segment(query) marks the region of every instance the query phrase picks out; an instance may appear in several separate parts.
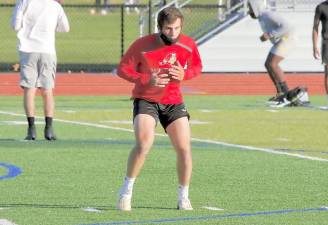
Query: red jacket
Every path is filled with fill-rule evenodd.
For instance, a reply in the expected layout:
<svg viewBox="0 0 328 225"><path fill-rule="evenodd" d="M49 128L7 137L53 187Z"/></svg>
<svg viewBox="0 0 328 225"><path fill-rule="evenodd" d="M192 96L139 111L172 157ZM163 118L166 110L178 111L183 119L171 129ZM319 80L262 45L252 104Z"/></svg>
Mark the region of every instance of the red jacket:
<svg viewBox="0 0 328 225"><path fill-rule="evenodd" d="M184 80L191 79L201 73L202 67L200 56L196 45L192 38L185 35L181 34L177 43L169 46L163 44L160 40L159 34L156 33L140 38L133 43L123 57L118 68L118 76L128 81L135 83L135 86L132 92L133 98L140 98L151 102L155 102L163 104L178 104L183 102L183 98L180 89L180 81L173 79L163 88L153 86L149 84L152 69L160 69L163 71L178 61L185 69L185 73Z"/></svg>

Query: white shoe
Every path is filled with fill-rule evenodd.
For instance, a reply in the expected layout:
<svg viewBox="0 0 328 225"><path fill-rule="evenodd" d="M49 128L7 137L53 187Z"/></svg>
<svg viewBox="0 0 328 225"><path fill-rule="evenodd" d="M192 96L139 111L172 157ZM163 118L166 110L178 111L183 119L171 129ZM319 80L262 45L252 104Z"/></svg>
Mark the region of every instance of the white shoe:
<svg viewBox="0 0 328 225"><path fill-rule="evenodd" d="M276 108L282 108L288 106L290 106L291 102L286 99L288 98L283 98L282 100L277 102L272 102L274 103L268 105L271 107Z"/></svg>
<svg viewBox="0 0 328 225"><path fill-rule="evenodd" d="M107 10L106 9L102 9L100 13L102 15L107 15Z"/></svg>
<svg viewBox="0 0 328 225"><path fill-rule="evenodd" d="M119 199L116 206L117 209L123 211L131 211L131 196L121 195L119 198Z"/></svg>
<svg viewBox="0 0 328 225"><path fill-rule="evenodd" d="M90 8L90 13L91 15L95 15L96 14L96 10L92 8L91 10Z"/></svg>
<svg viewBox="0 0 328 225"><path fill-rule="evenodd" d="M187 198L183 198L185 199L182 199L178 201L178 205L177 209L180 210L193 210L192 206L189 199Z"/></svg>

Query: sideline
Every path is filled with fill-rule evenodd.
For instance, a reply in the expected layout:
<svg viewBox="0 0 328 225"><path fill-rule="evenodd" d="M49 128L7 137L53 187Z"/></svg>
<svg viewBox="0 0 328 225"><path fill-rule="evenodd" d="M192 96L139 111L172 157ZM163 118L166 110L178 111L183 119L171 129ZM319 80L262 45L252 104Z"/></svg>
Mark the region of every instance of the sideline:
<svg viewBox="0 0 328 225"><path fill-rule="evenodd" d="M301 154L292 153L280 151L268 148L264 148L252 146L234 144L218 141L204 139L196 138L191 138L192 141L197 142L211 144L219 145L220 146L231 147L245 150L250 151L257 151L264 152L272 154L282 155L309 160L317 161L328 162L328 159L321 158L317 157L306 156ZM94 123L86 122L75 121L60 119L54 119L54 121L70 124L85 126L100 128L115 130L133 133L133 129L124 128ZM7 115L22 117L26 117L24 116L26 115L17 113L2 111L0 111L0 114ZM168 136L164 134L155 133L156 136L164 137ZM35 118L41 119L44 117L37 117Z"/></svg>

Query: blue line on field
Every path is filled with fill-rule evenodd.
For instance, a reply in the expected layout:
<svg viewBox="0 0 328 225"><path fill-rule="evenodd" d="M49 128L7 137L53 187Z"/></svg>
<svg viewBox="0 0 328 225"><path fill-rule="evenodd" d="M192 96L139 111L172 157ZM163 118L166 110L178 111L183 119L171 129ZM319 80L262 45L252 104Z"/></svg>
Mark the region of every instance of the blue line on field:
<svg viewBox="0 0 328 225"><path fill-rule="evenodd" d="M0 176L0 180L2 180L12 178L17 176L21 174L22 172L22 170L18 167L10 164L2 163L0 161L0 167L5 167L8 171L6 175L2 176Z"/></svg>
<svg viewBox="0 0 328 225"><path fill-rule="evenodd" d="M328 207L319 207L321 208L317 208L295 209L280 210L270 211L263 211L252 213L227 214L219 215L211 215L196 217L189 217L167 218L150 220L132 221L116 221L104 223L84 224L79 224L82 225L115 225L136 224L151 224L166 223L184 221L194 221L215 220L229 218L233 218L250 217L264 215L284 214L293 213L314 212L328 211Z"/></svg>

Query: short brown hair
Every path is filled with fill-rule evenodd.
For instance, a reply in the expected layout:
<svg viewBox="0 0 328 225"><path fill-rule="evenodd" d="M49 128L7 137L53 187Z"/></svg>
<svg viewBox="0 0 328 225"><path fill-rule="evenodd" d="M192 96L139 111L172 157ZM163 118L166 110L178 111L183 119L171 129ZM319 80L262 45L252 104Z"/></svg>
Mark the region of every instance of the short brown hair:
<svg viewBox="0 0 328 225"><path fill-rule="evenodd" d="M163 29L162 28L165 22L170 24L175 22L179 17L181 21L181 25L183 22L184 18L182 14L178 8L174 7L168 7L159 12L157 19L157 21L159 29Z"/></svg>

